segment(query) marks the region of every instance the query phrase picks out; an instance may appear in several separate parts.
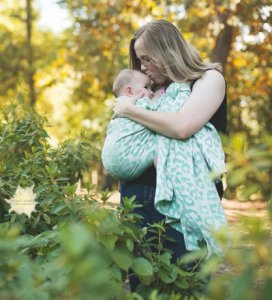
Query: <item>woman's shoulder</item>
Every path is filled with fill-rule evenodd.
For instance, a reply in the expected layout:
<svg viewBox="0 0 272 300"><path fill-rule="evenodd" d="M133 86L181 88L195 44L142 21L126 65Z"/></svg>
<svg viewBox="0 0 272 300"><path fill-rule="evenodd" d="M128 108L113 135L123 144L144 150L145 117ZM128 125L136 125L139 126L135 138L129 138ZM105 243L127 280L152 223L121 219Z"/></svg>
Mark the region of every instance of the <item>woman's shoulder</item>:
<svg viewBox="0 0 272 300"><path fill-rule="evenodd" d="M223 74L217 70L213 69L209 69L203 73L202 77L197 80L197 82L204 82L208 83L211 82L220 84L221 83L225 84L225 80Z"/></svg>
<svg viewBox="0 0 272 300"><path fill-rule="evenodd" d="M215 69L210 69L206 71L205 71L202 77L204 80L205 78L208 79L206 78L210 79L210 78L222 80L224 81L225 80L223 74L217 70Z"/></svg>
<svg viewBox="0 0 272 300"><path fill-rule="evenodd" d="M200 90L198 91L209 89L213 90L217 90L225 91L226 87L226 84L225 79L222 73L218 71L213 69L208 69L210 70L205 71L202 76L198 79L191 83L191 89L194 90Z"/></svg>

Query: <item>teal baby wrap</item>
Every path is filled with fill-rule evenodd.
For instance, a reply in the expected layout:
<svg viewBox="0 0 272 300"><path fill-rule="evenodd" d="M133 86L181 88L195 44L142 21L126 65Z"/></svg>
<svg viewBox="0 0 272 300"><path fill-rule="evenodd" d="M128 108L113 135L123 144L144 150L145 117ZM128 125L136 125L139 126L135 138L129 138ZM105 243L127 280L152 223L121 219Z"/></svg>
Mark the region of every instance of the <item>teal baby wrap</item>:
<svg viewBox="0 0 272 300"><path fill-rule="evenodd" d="M156 133L143 126L140 124L126 118L116 118L110 122L102 151L102 161L105 168L114 178L124 181L128 181L138 177L153 164L154 157L156 156ZM153 104L148 97L143 97L137 101L136 105L149 110L157 110L159 103ZM123 101L127 101L127 97L119 97Z"/></svg>
<svg viewBox="0 0 272 300"><path fill-rule="evenodd" d="M105 167L114 178L127 181L140 176L147 168L153 164L153 160L157 155L157 179L155 199L155 208L166 217L166 221L183 234L187 250L194 250L199 249L198 241L204 239L207 246L208 256L212 253L220 254L220 248L214 239L211 231L219 228L227 224L225 214L213 180L210 175L211 173L220 174L225 171L224 153L219 135L213 126L209 122L191 137L182 140L178 140L159 135L137 123L125 118L118 118L111 121L102 151L102 160ZM189 85L185 83L172 83L165 92L155 104L145 97L137 101L136 105L151 110L157 110L166 112L179 110L191 93Z"/></svg>

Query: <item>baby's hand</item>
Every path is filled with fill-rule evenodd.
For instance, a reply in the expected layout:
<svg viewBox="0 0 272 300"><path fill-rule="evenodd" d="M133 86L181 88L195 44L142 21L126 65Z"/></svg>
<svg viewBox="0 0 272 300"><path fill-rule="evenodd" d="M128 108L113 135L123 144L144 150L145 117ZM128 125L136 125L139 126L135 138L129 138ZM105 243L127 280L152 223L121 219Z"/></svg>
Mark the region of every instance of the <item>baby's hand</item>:
<svg viewBox="0 0 272 300"><path fill-rule="evenodd" d="M152 98L153 96L153 91L152 91L149 89L145 88L141 88L140 92L142 92L142 97L146 96L147 97Z"/></svg>
<svg viewBox="0 0 272 300"><path fill-rule="evenodd" d="M145 95L146 97L145 90L143 87L142 89L141 89L135 94L129 97L129 101L131 104L135 104L137 101L138 100L144 97Z"/></svg>

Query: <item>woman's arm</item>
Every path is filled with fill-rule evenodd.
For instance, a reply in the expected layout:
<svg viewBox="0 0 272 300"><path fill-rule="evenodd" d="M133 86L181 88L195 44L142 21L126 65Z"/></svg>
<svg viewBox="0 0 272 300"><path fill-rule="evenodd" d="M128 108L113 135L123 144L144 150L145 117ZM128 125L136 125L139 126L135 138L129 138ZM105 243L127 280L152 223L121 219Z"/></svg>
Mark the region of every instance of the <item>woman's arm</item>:
<svg viewBox="0 0 272 300"><path fill-rule="evenodd" d="M225 81L222 75L218 71L210 70L204 73L202 78L196 81L192 93L179 112L159 112L149 111L134 105L128 102L121 103L117 102L115 108L115 112L114 116L121 116L126 117L141 124L146 127L162 135L177 139L183 139L191 136L207 123L218 109L224 98L225 92Z"/></svg>

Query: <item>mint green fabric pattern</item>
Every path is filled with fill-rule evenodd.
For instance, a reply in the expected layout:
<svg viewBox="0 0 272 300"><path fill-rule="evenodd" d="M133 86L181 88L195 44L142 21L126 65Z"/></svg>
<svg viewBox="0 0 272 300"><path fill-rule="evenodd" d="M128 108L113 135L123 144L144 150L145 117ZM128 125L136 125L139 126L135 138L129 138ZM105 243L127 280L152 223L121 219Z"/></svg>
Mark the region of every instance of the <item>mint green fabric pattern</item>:
<svg viewBox="0 0 272 300"><path fill-rule="evenodd" d="M205 240L209 256L213 253L220 254L221 250L210 231L218 229L227 224L225 214L213 180L210 174L222 174L225 170L225 159L220 137L212 124L208 123L190 138L179 140L172 139L155 133L141 125L125 118L119 118L111 121L102 152L102 160L105 167L114 178L127 181L137 177L153 164L154 157L158 156L157 167L157 180L155 200L155 208L166 217L166 221L179 231L183 233L186 247L189 251L199 249L198 241ZM178 111L182 106L191 93L189 83L172 83L165 92L155 104L145 97L137 101L136 105L151 110L168 111Z"/></svg>
<svg viewBox="0 0 272 300"><path fill-rule="evenodd" d="M138 177L153 164L154 157L156 156L156 134L140 124L126 118L115 118L117 119L111 120L107 131L107 135L102 150L102 161L105 168L113 177L119 180L128 181ZM153 104L148 97L143 97L137 101L136 105L149 110L157 110L160 102ZM127 97L121 95L120 100L127 101Z"/></svg>
<svg viewBox="0 0 272 300"><path fill-rule="evenodd" d="M155 206L158 211L166 216L166 221L171 224L174 228L183 233L185 242L186 249L191 251L199 249L198 241L205 240L208 252L208 257L213 253L220 254L221 250L218 244L213 237L212 231L218 229L227 225L226 217L211 174L221 174L225 172L225 158L220 137L212 124L208 123L205 126L189 138L181 140L176 140L161 135L157 135L158 158L157 167L157 181L155 199ZM178 111L185 102L190 94L189 86L183 84L181 89L180 84L170 84L167 94L172 95L160 107L160 111Z"/></svg>

